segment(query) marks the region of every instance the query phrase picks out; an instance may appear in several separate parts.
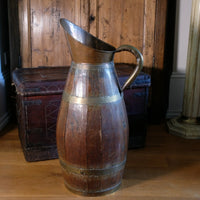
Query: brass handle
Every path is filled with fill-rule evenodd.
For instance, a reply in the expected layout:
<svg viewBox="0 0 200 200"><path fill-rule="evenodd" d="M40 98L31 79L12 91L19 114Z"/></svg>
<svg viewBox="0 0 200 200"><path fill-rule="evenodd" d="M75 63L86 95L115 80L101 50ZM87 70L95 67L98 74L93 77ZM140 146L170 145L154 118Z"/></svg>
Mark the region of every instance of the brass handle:
<svg viewBox="0 0 200 200"><path fill-rule="evenodd" d="M115 52L128 51L132 53L136 57L137 61L137 65L133 72L124 84L121 89L122 91L131 84L140 72L142 70L143 66L143 57L139 50L136 48L132 46L128 45L123 45L118 48L117 48Z"/></svg>

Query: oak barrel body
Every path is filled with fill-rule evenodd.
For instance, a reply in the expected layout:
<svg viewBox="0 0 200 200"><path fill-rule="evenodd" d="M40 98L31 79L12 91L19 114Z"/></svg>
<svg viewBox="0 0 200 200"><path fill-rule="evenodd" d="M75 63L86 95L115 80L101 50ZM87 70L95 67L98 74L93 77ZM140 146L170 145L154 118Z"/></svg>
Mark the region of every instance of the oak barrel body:
<svg viewBox="0 0 200 200"><path fill-rule="evenodd" d="M117 77L115 71L113 62L98 65L84 64L78 64L72 63L68 76L61 103L57 124L57 145L60 162L62 167L65 184L72 191L86 195L97 195L102 194L116 190L120 185L126 160L128 135L128 127L127 116L123 96L119 89Z"/></svg>

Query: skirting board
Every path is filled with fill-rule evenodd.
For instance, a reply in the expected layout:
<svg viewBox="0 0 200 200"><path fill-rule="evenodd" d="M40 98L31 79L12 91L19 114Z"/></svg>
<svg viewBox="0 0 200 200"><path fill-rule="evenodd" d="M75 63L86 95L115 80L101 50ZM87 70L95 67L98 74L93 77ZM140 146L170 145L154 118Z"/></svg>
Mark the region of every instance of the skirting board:
<svg viewBox="0 0 200 200"><path fill-rule="evenodd" d="M173 72L170 79L169 96L169 101L167 115L166 113L166 118L172 118L180 116L182 111L183 97L184 93L185 75L184 73Z"/></svg>
<svg viewBox="0 0 200 200"><path fill-rule="evenodd" d="M4 130L3 129L8 123L11 117L11 116L10 112L5 113L3 116L0 117L0 131Z"/></svg>

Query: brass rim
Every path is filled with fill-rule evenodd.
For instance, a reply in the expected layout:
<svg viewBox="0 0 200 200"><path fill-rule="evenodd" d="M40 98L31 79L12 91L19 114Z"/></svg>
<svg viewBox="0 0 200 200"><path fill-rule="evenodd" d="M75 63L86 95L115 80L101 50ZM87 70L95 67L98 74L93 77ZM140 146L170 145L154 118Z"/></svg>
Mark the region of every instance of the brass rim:
<svg viewBox="0 0 200 200"><path fill-rule="evenodd" d="M114 64L113 61L106 63L93 64L87 63L76 63L72 61L71 66L71 68L75 69L88 70L86 71L95 70L99 71L97 70L108 69L112 69L114 68Z"/></svg>

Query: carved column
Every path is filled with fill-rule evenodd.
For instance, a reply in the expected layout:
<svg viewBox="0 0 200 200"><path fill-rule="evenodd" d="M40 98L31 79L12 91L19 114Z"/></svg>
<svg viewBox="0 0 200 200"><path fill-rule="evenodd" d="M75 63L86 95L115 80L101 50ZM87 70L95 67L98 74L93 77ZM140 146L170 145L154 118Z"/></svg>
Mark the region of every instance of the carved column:
<svg viewBox="0 0 200 200"><path fill-rule="evenodd" d="M200 138L200 0L193 0L192 5L192 11L190 25L190 29L188 46L187 61L186 72L185 89L184 94L183 107L182 116L178 118L169 120L167 123L170 133L178 135L187 138L195 139Z"/></svg>

